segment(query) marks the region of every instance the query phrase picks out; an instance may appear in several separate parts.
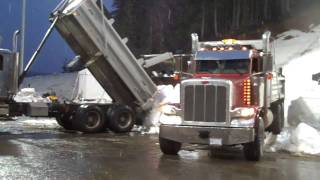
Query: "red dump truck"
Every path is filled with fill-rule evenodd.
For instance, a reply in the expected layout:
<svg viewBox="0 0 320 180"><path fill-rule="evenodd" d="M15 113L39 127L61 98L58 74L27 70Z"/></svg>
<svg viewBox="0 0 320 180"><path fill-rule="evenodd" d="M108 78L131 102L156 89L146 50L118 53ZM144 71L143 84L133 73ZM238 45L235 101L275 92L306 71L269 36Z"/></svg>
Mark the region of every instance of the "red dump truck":
<svg viewBox="0 0 320 180"><path fill-rule="evenodd" d="M161 124L159 137L160 147L164 154L178 154L182 143L205 144L215 146L243 145L243 149L246 159L258 161L263 153L263 146L265 130L269 131L275 134L279 134L283 126L284 120L284 77L281 72L281 69L276 69L274 59L272 55L272 44L270 40L271 33L266 31L263 35L261 40L244 40L226 39L222 41L199 42L197 34L192 34L192 59L188 63L190 68L189 77L181 82L181 100L180 109L181 121L167 122Z"/></svg>

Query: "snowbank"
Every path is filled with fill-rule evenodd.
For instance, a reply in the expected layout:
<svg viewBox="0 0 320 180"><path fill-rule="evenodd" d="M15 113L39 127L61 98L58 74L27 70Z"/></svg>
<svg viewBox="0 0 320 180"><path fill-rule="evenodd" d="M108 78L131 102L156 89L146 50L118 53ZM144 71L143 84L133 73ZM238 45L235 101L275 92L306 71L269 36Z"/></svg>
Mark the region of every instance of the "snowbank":
<svg viewBox="0 0 320 180"><path fill-rule="evenodd" d="M277 151L281 150L293 153L312 154L320 155L320 138L319 134L320 126L320 85L316 82L312 80L312 75L320 72L320 63L319 59L320 55L320 26L311 28L310 32L304 32L293 30L284 33L278 36L279 38L275 41L276 57L276 64L283 67L283 73L286 78L285 116L287 119L287 127L279 136L268 135L266 141L266 148L270 151Z"/></svg>
<svg viewBox="0 0 320 180"><path fill-rule="evenodd" d="M171 105L180 103L180 84L178 84L174 87L171 85L164 85L158 86L158 90L161 95L160 95L159 99L154 102L159 102L161 103L154 104L154 106L150 113L148 114L144 123L144 128L141 129L142 133L153 134L159 133L159 128L160 122L161 120L168 121L174 121L180 118L180 117L175 116L175 106ZM168 113L168 112L172 112L173 113Z"/></svg>
<svg viewBox="0 0 320 180"><path fill-rule="evenodd" d="M276 63L278 66L282 66L288 63L294 59L299 57L319 47L320 27L320 25L315 27L314 28L312 24L309 32L304 32L297 30L290 30L278 35L277 38L274 43L275 47L275 55Z"/></svg>
<svg viewBox="0 0 320 180"><path fill-rule="evenodd" d="M296 31L290 31L282 34L280 38L277 41L277 60L280 62L287 62L283 67L283 73L286 77L286 95L285 104L286 112L285 114L288 120L288 124L295 126L302 122L304 122L311 126L320 130L320 125L315 125L320 123L320 87L317 82L312 80L312 75L320 72L320 63L319 59L320 55L320 26L317 26L307 33ZM290 35L295 37L289 40L284 37Z"/></svg>
<svg viewBox="0 0 320 180"><path fill-rule="evenodd" d="M315 129L308 125L304 123L300 123L296 128L290 127L286 128L280 135L276 136L272 135L273 134L268 134L265 142L266 143L265 150L270 152L283 151L284 151L296 154L303 154L320 155L320 133Z"/></svg>

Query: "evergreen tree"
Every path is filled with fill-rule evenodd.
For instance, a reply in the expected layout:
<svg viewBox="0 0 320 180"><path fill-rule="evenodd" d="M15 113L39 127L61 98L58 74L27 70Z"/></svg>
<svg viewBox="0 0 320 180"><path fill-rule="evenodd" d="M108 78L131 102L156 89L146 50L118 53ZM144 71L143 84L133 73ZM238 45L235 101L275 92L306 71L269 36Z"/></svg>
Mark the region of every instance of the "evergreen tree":
<svg viewBox="0 0 320 180"><path fill-rule="evenodd" d="M223 1L217 0L128 0L114 0L114 7L117 9L112 13L116 20L116 27L122 36L129 38L129 47L132 48L136 56L143 54L154 53L159 53L167 51L175 52L179 50L186 52L190 51L190 34L194 32L198 33L201 39L209 40L216 40L227 35L234 36L239 34L256 28L270 21L278 21L291 14L293 6L299 6L304 1L314 1L312 0L225 0Z"/></svg>

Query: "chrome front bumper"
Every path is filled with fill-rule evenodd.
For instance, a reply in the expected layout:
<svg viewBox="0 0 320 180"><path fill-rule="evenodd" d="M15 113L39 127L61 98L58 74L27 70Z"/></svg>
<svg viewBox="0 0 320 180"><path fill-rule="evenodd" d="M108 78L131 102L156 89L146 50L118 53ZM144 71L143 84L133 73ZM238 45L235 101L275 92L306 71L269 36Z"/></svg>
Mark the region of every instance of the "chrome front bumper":
<svg viewBox="0 0 320 180"><path fill-rule="evenodd" d="M205 144L212 145L233 145L246 143L254 141L254 128L239 128L217 127L210 127L194 126L172 125L160 125L160 132L159 137L183 143Z"/></svg>

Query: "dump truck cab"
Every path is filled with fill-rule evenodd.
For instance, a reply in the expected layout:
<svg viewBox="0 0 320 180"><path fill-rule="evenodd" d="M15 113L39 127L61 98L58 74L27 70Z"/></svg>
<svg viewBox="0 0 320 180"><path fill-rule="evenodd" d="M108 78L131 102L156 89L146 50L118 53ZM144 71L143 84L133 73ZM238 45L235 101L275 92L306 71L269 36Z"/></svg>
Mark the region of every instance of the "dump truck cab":
<svg viewBox="0 0 320 180"><path fill-rule="evenodd" d="M14 84L18 82L13 80L15 79L14 78L18 76L18 75L16 71L14 71L16 65L15 52L14 54L11 50L5 49L0 49L0 99L2 100L6 100L16 92L17 84Z"/></svg>
<svg viewBox="0 0 320 180"><path fill-rule="evenodd" d="M206 144L214 146L237 145L241 144L244 145L244 152L247 159L252 160L259 160L262 154L263 139L265 129L272 131L276 134L282 128L283 118L284 78L281 73L276 71L274 65L274 61L271 53L270 38L270 33L266 32L261 40L251 40L239 41L232 39L226 39L221 41L207 42L199 42L196 34L192 34L193 40L193 56L190 62L189 61L192 77L181 82L181 122L173 122L172 124L164 123L160 126L160 147L165 154L176 154L179 150L182 143Z"/></svg>

